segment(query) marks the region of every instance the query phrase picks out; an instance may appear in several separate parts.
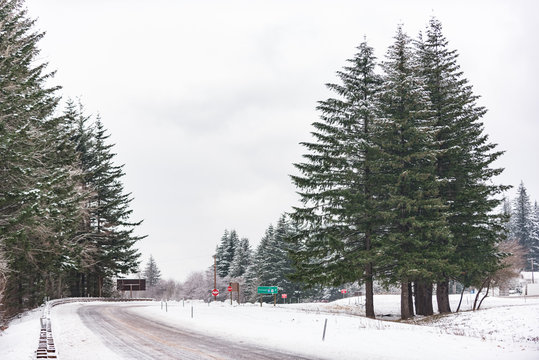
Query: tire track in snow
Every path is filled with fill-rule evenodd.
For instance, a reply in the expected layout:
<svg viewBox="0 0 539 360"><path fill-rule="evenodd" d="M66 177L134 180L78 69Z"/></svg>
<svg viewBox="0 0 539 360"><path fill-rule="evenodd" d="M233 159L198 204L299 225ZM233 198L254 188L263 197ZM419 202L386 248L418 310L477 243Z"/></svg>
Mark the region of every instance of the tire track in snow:
<svg viewBox="0 0 539 360"><path fill-rule="evenodd" d="M104 304L102 305L82 305L77 311L85 326L100 336L107 346L112 350L130 359L158 359L213 360L250 360L254 359L267 360L300 360L309 358L239 342L234 342L219 338L209 337L203 334L167 325L143 316L129 312L129 308L142 305L116 306L112 304Z"/></svg>

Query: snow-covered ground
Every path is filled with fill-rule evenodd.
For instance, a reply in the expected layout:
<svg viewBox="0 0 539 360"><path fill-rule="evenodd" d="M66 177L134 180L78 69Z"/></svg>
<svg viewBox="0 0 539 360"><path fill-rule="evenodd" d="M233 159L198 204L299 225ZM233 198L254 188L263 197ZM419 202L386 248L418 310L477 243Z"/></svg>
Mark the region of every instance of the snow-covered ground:
<svg viewBox="0 0 539 360"><path fill-rule="evenodd" d="M265 303L263 307L258 304L230 305L228 301L208 304L200 301L168 302L168 311L158 302L136 303L145 306L131 307L134 303L122 303L117 306L129 306L129 311L152 318L164 323L236 341L250 342L268 347L275 347L319 358L336 359L421 359L426 358L447 359L462 358L485 359L539 359L539 298L487 298L482 306L482 310L474 312L467 311L446 316L414 320L417 324L367 319L353 314L362 314L361 304L365 299L355 297L327 303L290 304L273 306ZM76 311L81 306L93 306L88 303L75 303L54 307L51 314L53 334L60 359L120 359L111 350L105 347L99 336L88 330L78 318ZM13 322L0 338L0 359L30 359L37 347L39 328L39 312L33 312ZM382 295L374 297L377 314L387 314L389 319L399 312L399 296ZM471 296L463 301L463 308L468 310L474 301ZM451 298L453 310L458 302L458 295ZM326 318L327 324L325 341L321 341Z"/></svg>
<svg viewBox="0 0 539 360"><path fill-rule="evenodd" d="M12 321L7 329L3 332L0 331L0 359L4 360L5 359L34 359L34 354L37 349L40 332L40 318L43 312L41 308L35 310L23 313L20 317Z"/></svg>

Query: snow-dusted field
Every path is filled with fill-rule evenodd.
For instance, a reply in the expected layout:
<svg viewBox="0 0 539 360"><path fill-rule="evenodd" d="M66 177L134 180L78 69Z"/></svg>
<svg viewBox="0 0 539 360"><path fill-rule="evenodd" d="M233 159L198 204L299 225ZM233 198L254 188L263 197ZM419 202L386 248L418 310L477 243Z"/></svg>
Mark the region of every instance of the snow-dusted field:
<svg viewBox="0 0 539 360"><path fill-rule="evenodd" d="M370 320L350 313L362 314L361 298L349 298L330 303L290 304L274 306L266 304L262 307L258 304L232 305L228 301L208 304L199 301L169 302L167 312L160 302L124 303L117 305L129 307L129 311L172 325L236 341L250 342L268 347L280 348L318 358L337 359L422 359L426 358L445 359L465 358L482 359L539 359L539 298L516 298L487 298L483 304L484 309L474 312L467 311L447 316L415 320L420 325L388 321ZM53 334L60 359L120 359L102 344L98 334L91 333L78 318L76 311L80 306L93 306L87 303L73 303L53 308L51 316ZM37 346L39 327L39 312L33 312L13 322L0 338L0 359L30 359ZM383 295L375 297L376 313L394 316L399 310L399 296ZM463 300L463 308L468 309L473 301L472 297ZM323 327L327 318L326 339L322 341ZM452 309L456 308L457 297L452 297Z"/></svg>

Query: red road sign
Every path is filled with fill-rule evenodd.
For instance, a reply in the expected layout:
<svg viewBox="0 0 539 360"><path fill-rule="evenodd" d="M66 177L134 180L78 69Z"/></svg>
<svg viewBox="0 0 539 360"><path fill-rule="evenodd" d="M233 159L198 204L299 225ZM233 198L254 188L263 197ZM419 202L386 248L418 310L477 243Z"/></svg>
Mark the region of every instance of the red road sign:
<svg viewBox="0 0 539 360"><path fill-rule="evenodd" d="M287 298L287 294L283 294L281 295L283 299L286 299Z"/></svg>
<svg viewBox="0 0 539 360"><path fill-rule="evenodd" d="M232 286L228 286L227 290L230 292L232 291Z"/></svg>
<svg viewBox="0 0 539 360"><path fill-rule="evenodd" d="M347 290L346 289L342 289L339 291L343 294L347 293Z"/></svg>
<svg viewBox="0 0 539 360"><path fill-rule="evenodd" d="M213 289L212 291L212 295L214 296L218 296L219 294L219 290L217 289Z"/></svg>

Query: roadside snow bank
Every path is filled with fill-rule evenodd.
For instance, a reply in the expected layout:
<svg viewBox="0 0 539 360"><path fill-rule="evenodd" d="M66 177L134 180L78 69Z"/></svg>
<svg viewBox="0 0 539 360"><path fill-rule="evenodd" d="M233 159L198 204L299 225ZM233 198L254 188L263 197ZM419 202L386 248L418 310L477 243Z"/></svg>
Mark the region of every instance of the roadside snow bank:
<svg viewBox="0 0 539 360"><path fill-rule="evenodd" d="M26 312L20 315L20 317L10 322L8 328L4 331L0 333L0 359L18 360L22 359L26 360L34 358L34 353L38 345L40 330L40 318L42 314L42 307L34 310Z"/></svg>
<svg viewBox="0 0 539 360"><path fill-rule="evenodd" d="M267 304L263 306L249 304L232 307L228 302L205 303L199 302L168 302L168 313L158 303L130 309L137 314L147 316L168 324L235 341L251 342L265 347L285 349L318 358L337 359L416 359L420 358L453 359L458 358L491 359L536 359L539 354L536 342L520 342L521 337L511 338L506 342L486 339L460 336L443 327L424 326L367 319L367 318L327 312L333 304L301 304L272 306ZM521 319L531 315L539 311L539 305L528 305L534 309L521 308L525 313ZM499 314L484 310L484 319L495 320ZM507 326L511 318L504 318L495 325L502 329ZM325 319L328 319L326 340L322 342L322 335ZM455 322L452 326L459 328L469 326L464 323ZM533 327L537 333L538 328L536 323ZM508 340L506 335L502 335L503 340ZM322 311L312 311L316 307ZM191 319L191 306L194 314Z"/></svg>

